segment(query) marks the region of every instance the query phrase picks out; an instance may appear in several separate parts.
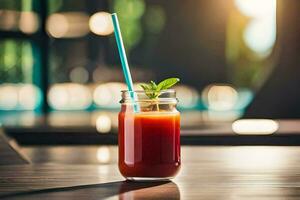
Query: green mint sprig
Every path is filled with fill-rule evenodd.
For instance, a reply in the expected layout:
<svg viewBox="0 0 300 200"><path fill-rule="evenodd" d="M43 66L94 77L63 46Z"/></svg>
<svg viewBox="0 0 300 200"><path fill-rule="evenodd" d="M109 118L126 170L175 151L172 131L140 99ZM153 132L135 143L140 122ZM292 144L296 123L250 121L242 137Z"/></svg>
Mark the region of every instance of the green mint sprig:
<svg viewBox="0 0 300 200"><path fill-rule="evenodd" d="M157 85L154 81L150 81L150 83L148 84L140 84L140 85L143 89L144 90L146 95L151 99L157 99L161 93L161 91L165 90L170 88L180 81L180 79L178 78L169 78L162 81L158 84Z"/></svg>

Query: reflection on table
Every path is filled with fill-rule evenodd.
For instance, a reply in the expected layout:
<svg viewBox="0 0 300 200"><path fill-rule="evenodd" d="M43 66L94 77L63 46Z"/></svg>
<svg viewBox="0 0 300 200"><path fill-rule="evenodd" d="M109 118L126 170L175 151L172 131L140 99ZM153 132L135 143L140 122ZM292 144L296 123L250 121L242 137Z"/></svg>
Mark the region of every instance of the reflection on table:
<svg viewBox="0 0 300 200"><path fill-rule="evenodd" d="M4 166L0 166L0 198L5 199L40 199L44 198L67 199L180 199L249 199L265 197L275 199L298 199L300 194L295 188L299 187L300 178L298 174L300 161L297 156L300 152L299 147L244 146L226 147L222 146L200 147L191 147L183 146L182 151L182 169L176 178L170 182L140 183L127 182L120 176L117 166L117 146L66 146L50 147L28 146L21 148L21 152L31 160L32 164Z"/></svg>

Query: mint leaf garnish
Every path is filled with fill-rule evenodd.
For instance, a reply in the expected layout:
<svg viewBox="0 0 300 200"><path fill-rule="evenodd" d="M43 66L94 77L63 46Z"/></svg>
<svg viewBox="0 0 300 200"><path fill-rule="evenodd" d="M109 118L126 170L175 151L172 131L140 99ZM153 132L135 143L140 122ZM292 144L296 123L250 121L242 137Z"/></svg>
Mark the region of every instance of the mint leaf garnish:
<svg viewBox="0 0 300 200"><path fill-rule="evenodd" d="M180 81L180 79L178 78L169 78L162 81L158 84L157 85L154 81L150 81L150 83L148 84L140 84L140 85L143 89L144 90L146 95L151 99L157 99L159 95L160 95L162 90L165 90L170 88Z"/></svg>
<svg viewBox="0 0 300 200"><path fill-rule="evenodd" d="M178 78L169 78L167 79L166 79L162 81L158 84L157 89L159 91L167 89L171 87L176 84L176 83L180 81L180 79Z"/></svg>

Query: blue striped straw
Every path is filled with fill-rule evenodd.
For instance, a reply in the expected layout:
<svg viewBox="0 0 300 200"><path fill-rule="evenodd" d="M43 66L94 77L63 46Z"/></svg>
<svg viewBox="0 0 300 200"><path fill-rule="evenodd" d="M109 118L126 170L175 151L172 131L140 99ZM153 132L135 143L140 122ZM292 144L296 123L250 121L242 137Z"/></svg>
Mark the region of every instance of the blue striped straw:
<svg viewBox="0 0 300 200"><path fill-rule="evenodd" d="M131 75L129 67L125 50L123 42L119 24L117 15L118 14L114 13L110 16L112 16L112 20L114 29L114 32L118 48L120 58L124 75L126 83L127 84L130 95L133 101L135 102L136 97L134 93L133 84ZM134 104L134 111L137 112L138 110L138 108L136 104Z"/></svg>

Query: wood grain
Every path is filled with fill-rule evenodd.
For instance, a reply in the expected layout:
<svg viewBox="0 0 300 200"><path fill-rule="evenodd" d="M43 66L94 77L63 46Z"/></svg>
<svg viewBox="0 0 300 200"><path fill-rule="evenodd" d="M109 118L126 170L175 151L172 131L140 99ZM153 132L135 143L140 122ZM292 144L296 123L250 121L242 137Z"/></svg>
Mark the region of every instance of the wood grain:
<svg viewBox="0 0 300 200"><path fill-rule="evenodd" d="M0 126L0 165L4 165L21 164L27 164L29 163L27 159L18 152L18 146L12 140L10 141L4 134Z"/></svg>
<svg viewBox="0 0 300 200"><path fill-rule="evenodd" d="M125 182L118 172L116 161L117 146L108 146L110 159L105 164L97 159L98 150L102 148L103 153L103 146L82 146L76 150L72 147L54 147L42 148L42 154L49 150L47 155L48 159L40 160L36 164L26 165L0 166L0 198L7 199L98 199L189 199L196 200L209 199L300 199L300 147L241 146L231 147L193 147L183 146L182 151L182 168L178 176L171 182L147 183L139 183ZM21 150L25 153L36 151L33 155L37 156L39 147L26 147ZM61 157L53 156L59 152L63 153ZM90 157L84 161L81 157ZM62 157L64 157L68 164L64 163ZM76 156L79 160L76 163ZM50 162L53 164L44 164Z"/></svg>

